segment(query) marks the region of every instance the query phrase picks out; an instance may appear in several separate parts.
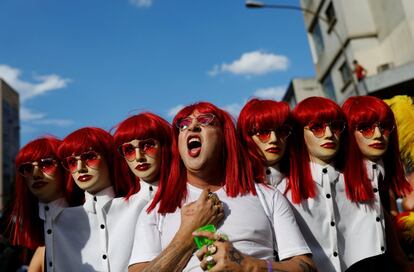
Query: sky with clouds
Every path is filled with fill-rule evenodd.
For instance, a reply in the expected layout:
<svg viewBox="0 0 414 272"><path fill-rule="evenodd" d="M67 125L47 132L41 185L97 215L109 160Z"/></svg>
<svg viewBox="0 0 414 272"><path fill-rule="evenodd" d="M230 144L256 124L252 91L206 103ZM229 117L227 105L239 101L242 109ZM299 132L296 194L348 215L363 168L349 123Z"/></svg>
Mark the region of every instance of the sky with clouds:
<svg viewBox="0 0 414 272"><path fill-rule="evenodd" d="M249 98L256 97L279 100L293 77L313 77L314 72L302 14L296 11L269 9L245 9L243 0L224 1L220 0L197 1L183 0L78 0L65 1L43 0L1 0L0 7L2 14L0 18L0 77L20 93L21 145L35 138L47 134L53 134L62 138L72 131L85 126L95 126L109 129L130 115L143 111L152 111L170 121L176 112L184 105L199 101L209 101L225 109L236 116ZM299 5L299 0L270 0L266 3Z"/></svg>

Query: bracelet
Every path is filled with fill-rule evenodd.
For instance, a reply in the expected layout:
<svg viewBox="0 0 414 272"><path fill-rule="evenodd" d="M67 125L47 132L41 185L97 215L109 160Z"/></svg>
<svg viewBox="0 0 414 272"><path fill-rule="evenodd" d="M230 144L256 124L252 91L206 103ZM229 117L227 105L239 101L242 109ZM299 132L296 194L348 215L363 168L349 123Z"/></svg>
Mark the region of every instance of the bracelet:
<svg viewBox="0 0 414 272"><path fill-rule="evenodd" d="M272 262L271 260L266 260L268 272L272 272L273 271Z"/></svg>

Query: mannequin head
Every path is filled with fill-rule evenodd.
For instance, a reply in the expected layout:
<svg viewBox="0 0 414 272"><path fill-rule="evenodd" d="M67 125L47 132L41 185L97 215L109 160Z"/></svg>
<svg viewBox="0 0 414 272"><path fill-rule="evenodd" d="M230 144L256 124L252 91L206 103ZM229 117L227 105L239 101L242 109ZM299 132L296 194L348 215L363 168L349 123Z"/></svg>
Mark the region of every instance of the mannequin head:
<svg viewBox="0 0 414 272"><path fill-rule="evenodd" d="M340 148L340 137L346 126L345 117L340 107L334 101L321 97L310 97L298 103L292 113L295 123L295 127L293 135L296 149L294 153L294 166L291 170L291 180L292 198L295 203L299 203L301 199L305 199L315 196L315 189L309 165L310 161L323 165L339 162L337 155Z"/></svg>
<svg viewBox="0 0 414 272"><path fill-rule="evenodd" d="M139 184L139 180L151 183L165 180L168 176L171 158L171 127L167 121L152 113L146 112L129 117L117 125L114 135L114 142L118 152L116 159L116 166L117 176L120 176L130 184L130 188L128 195L138 192L140 188Z"/></svg>
<svg viewBox="0 0 414 272"><path fill-rule="evenodd" d="M289 106L286 102L279 102L271 100L261 100L256 98L249 101L243 108L240 113L237 124L237 129L239 137L243 145L246 149L249 157L254 165L255 179L261 181L264 179L263 166L276 166L281 162L285 155L288 143L288 140L292 130L292 124ZM281 170L286 173L288 172L288 159L286 158L282 164Z"/></svg>
<svg viewBox="0 0 414 272"><path fill-rule="evenodd" d="M66 136L59 148L59 155L65 168L71 175L68 182L68 191L73 191L75 184L82 190L86 191L91 194L95 194L108 187L114 185L115 192L118 196L120 188L117 183L112 183L114 179L113 168L113 158L114 154L113 139L109 133L99 128L86 127L77 130Z"/></svg>

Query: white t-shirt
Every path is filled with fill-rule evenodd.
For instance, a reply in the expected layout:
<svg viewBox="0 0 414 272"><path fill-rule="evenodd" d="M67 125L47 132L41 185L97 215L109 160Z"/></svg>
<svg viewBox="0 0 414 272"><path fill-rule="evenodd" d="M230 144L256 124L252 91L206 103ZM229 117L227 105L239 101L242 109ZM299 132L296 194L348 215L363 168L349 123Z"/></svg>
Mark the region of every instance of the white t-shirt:
<svg viewBox="0 0 414 272"><path fill-rule="evenodd" d="M224 205L225 218L218 226L218 231L228 235L230 242L243 253L261 259L273 259L273 248L272 231L276 233L277 249L281 260L294 256L311 253L300 232L288 203L278 190L259 185L267 204L271 209L274 231L270 222L258 197L250 194L233 198L228 197L223 187L215 192ZM154 210L150 214L142 212L139 218L136 230L133 250L131 255L130 264L151 261L161 253L169 244L178 230L180 225L181 219L180 208L174 212L163 216ZM188 196L185 203L197 200L202 190L187 183ZM194 254L183 271L201 271L199 260Z"/></svg>
<svg viewBox="0 0 414 272"><path fill-rule="evenodd" d="M336 170L333 166L329 165L324 166L310 162L312 176L317 188L317 196L301 202L300 204L292 204L297 221L306 240L313 253L313 259L320 271L344 271L357 261L376 255L381 254L381 248L385 243L384 233L382 227L384 219L382 214L375 208L366 203L361 203L357 204L352 202L347 198L345 184L343 175ZM291 202L291 193L289 190L286 195L287 199ZM380 222L375 221L378 216L380 218ZM283 179L282 184L287 182Z"/></svg>
<svg viewBox="0 0 414 272"><path fill-rule="evenodd" d="M128 263L130 256L134 239L135 227L139 214L146 204L150 201L156 190L156 186L153 186L153 190L149 190L151 184L141 181L141 188L139 192L133 195L127 200L122 197L118 198L114 198L114 192L112 187L107 188L94 195L85 192L85 202L83 206L67 208L62 211L56 221L54 228L55 235L54 248L54 271L66 271L70 272L75 271L113 271L111 272L127 271Z"/></svg>

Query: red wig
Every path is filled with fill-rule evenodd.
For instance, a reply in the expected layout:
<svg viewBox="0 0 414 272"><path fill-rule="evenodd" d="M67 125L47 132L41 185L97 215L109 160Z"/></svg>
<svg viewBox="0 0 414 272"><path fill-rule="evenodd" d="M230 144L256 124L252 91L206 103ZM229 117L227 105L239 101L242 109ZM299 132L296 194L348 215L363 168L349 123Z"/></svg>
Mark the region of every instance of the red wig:
<svg viewBox="0 0 414 272"><path fill-rule="evenodd" d="M310 97L297 104L292 113L295 124L292 141L294 144L295 149L292 154L290 169L289 187L291 191L292 199L293 203L299 203L303 200L310 198L314 198L316 195L316 190L310 168L310 159L307 147L304 138L304 127L311 122L322 122L345 121L345 117L342 110L336 103L329 99L322 97ZM341 147L335 159L336 166L339 166L342 151Z"/></svg>
<svg viewBox="0 0 414 272"><path fill-rule="evenodd" d="M149 112L145 112L130 117L120 123L116 126L116 130L114 134L114 143L116 147L136 139L141 140L151 138L157 140L160 144L161 152L160 163L160 173L158 174L159 184L161 188L168 178L171 159L171 127L169 123L159 116ZM115 159L115 175L129 185L129 190L127 193L127 198L140 190L139 178L134 175L130 170L124 158L119 153Z"/></svg>
<svg viewBox="0 0 414 272"><path fill-rule="evenodd" d="M371 182L368 178L366 167L364 163L364 157L357 144L355 138L354 133L358 124L362 122L391 122L395 125L395 121L393 113L389 106L385 102L378 98L371 96L355 96L347 99L344 103L342 107L347 119L348 125L348 132L346 154L346 158L352 158L347 161L344 172L347 194L348 198L355 202L368 201L374 198L373 188ZM394 129L389 136L389 142L387 150L383 157L385 172L384 180L387 187L391 189L400 196L410 192L410 186L405 177L399 150L397 129Z"/></svg>
<svg viewBox="0 0 414 272"><path fill-rule="evenodd" d="M180 157L178 149L178 136L180 132L175 125L178 121L190 115L197 110L200 113L210 113L214 114L219 123L219 125L223 132L224 140L223 161L225 164L225 173L224 184L227 195L233 197L249 193L256 194L253 179L252 168L249 161L245 160L246 156L240 143L237 138L236 132L233 120L228 113L212 104L208 102L198 102L198 103L190 105L180 110L173 120L172 141L172 158L170 174L165 187L159 194L155 196L154 200L151 205L149 211L154 208L157 203L160 202L158 213L171 213L175 211L177 207L181 207L183 201L187 195L187 190L186 169Z"/></svg>
<svg viewBox="0 0 414 272"><path fill-rule="evenodd" d="M285 124L292 126L291 121L289 104L285 102L279 102L272 100L262 100L255 98L246 103L246 104L241 111L237 123L237 130L239 138L247 153L248 158L250 159L253 169L254 177L257 182L265 182L265 176L264 167L266 164L266 159L251 137L258 131L263 130L271 130L284 125ZM280 163L281 170L285 175L289 175L289 163L288 156L284 155ZM289 148L285 150L288 152ZM287 148L289 145L287 142Z"/></svg>
<svg viewBox="0 0 414 272"><path fill-rule="evenodd" d="M120 179L115 178L114 172L114 144L112 135L100 128L90 127L84 127L73 132L64 138L61 145L59 146L58 153L59 157L63 160L65 158L74 154L80 154L91 149L99 153L104 157L108 167L110 179L114 188L116 197L124 196L128 190L128 184L125 183ZM67 190L70 192L80 189L76 185L71 175L68 175Z"/></svg>
<svg viewBox="0 0 414 272"><path fill-rule="evenodd" d="M11 232L11 240L14 245L18 245L33 249L44 244L43 221L39 218L38 199L32 194L28 188L26 180L16 171L16 179L15 188L16 194L10 222ZM17 155L15 164L17 169L20 164L28 162L37 161L43 158L54 158L58 160L57 151L61 141L52 136L47 136L31 141L22 148ZM64 187L64 180L65 174L59 163L58 171L61 171L62 183L62 192L65 192Z"/></svg>

